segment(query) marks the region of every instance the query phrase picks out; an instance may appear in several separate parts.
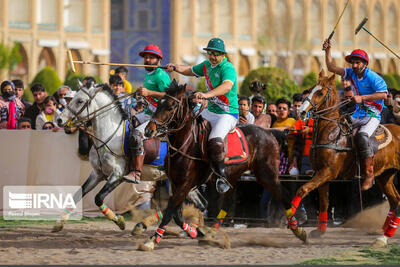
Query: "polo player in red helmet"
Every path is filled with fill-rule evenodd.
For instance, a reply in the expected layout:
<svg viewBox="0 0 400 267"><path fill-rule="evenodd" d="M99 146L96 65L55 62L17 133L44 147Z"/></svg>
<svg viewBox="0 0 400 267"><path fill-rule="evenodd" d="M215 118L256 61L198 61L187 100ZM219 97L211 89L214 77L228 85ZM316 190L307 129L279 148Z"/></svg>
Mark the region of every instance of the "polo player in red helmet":
<svg viewBox="0 0 400 267"><path fill-rule="evenodd" d="M382 77L367 67L369 62L369 58L367 53L360 49L356 49L349 55L345 57L346 61L351 64L351 68L345 68L336 66L333 61L331 55L331 44L329 39L324 41L323 48L325 51L325 57L328 70L343 77L351 82L351 85L354 95L352 99L355 103L359 104L363 103L363 105L358 105L352 117L353 125L360 128L355 137L355 143L358 150L359 156L362 160L362 167L364 182L362 186L362 190L367 190L372 187L374 180L374 152L369 142L370 138L379 125L381 117L381 113L383 106L383 102L386 98L388 93L387 86Z"/></svg>
<svg viewBox="0 0 400 267"><path fill-rule="evenodd" d="M132 151L132 157L131 172L124 178L137 182L140 180L144 159L144 151L143 142L144 130L153 113L156 109L158 100L162 98L165 94L165 89L169 87L171 81L169 76L165 71L160 68L146 67L145 69L147 72L145 77L144 86L137 89L137 96L141 96L145 97L149 104L144 109L144 111L135 115L140 125L131 132L130 150ZM161 50L157 45L151 44L145 47L139 54L144 60L144 65L155 65L160 66L163 55Z"/></svg>

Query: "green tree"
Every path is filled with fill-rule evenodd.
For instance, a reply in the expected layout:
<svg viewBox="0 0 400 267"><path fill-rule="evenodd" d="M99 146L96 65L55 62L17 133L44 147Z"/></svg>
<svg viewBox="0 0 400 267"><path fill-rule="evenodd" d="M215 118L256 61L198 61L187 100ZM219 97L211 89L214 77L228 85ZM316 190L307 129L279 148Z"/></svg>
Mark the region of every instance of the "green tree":
<svg viewBox="0 0 400 267"><path fill-rule="evenodd" d="M66 75L65 79L64 84L65 85L69 86L72 90L76 91L79 90L78 80L82 82L84 78L88 76L89 75L75 73L70 70L69 70ZM93 76L95 79L97 84L98 83L103 83L101 79L97 76Z"/></svg>
<svg viewBox="0 0 400 267"><path fill-rule="evenodd" d="M393 76L395 79L397 83L397 87L394 88L398 90L400 89L400 75L396 73L394 74L393 75Z"/></svg>
<svg viewBox="0 0 400 267"><path fill-rule="evenodd" d="M393 74L385 74L383 75L383 79L384 79L386 83L389 88L398 88L398 84L396 80L396 79Z"/></svg>
<svg viewBox="0 0 400 267"><path fill-rule="evenodd" d="M317 74L314 72L312 71L308 73L303 77L303 80L301 84L301 88L304 89L308 89L313 86L317 83Z"/></svg>
<svg viewBox="0 0 400 267"><path fill-rule="evenodd" d="M37 73L33 80L31 84L39 83L43 85L49 95L53 95L62 84L62 83L58 75L54 69L48 66L47 66Z"/></svg>
<svg viewBox="0 0 400 267"><path fill-rule="evenodd" d="M22 61L22 56L21 56L18 43L15 43L13 47L8 46L1 42L0 45L0 76L3 76L5 71L10 71L14 70L17 65Z"/></svg>
<svg viewBox="0 0 400 267"><path fill-rule="evenodd" d="M288 74L283 70L279 68L271 67L261 67L250 72L243 82L240 88L240 93L244 95L251 95L249 88L250 83L255 80L258 80L266 84L266 89L262 94L266 99L268 103L274 103L278 98L284 97L290 100L294 94L300 92L298 85L294 81L290 79Z"/></svg>

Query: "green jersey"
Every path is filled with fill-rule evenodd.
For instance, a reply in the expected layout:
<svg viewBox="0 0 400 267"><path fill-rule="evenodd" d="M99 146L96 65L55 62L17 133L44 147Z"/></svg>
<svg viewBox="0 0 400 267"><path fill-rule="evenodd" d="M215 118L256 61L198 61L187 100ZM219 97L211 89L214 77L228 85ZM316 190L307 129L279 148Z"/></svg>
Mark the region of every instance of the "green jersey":
<svg viewBox="0 0 400 267"><path fill-rule="evenodd" d="M214 113L221 114L238 114L238 107L237 84L237 75L236 71L231 63L227 61L227 58L224 58L222 62L216 66L212 66L208 59L207 60L199 64L192 67L193 73L197 76L205 76L205 84L208 91L215 89L223 83L227 81L232 83L233 85L230 91L225 94L224 95L212 98L208 106L208 110Z"/></svg>
<svg viewBox="0 0 400 267"><path fill-rule="evenodd" d="M146 73L144 84L144 87L149 90L159 92L165 92L165 88L169 87L171 81L169 75L164 71L160 68L156 68L154 71ZM149 103L148 107L144 109L145 114L150 115L152 115L154 111L155 112L157 105L158 99L148 96L145 98L147 99Z"/></svg>

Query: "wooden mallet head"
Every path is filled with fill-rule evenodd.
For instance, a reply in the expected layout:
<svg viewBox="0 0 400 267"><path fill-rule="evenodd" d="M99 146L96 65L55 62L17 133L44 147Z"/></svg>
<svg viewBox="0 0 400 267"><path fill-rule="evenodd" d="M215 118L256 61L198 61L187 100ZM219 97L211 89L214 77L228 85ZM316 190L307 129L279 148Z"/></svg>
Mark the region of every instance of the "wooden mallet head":
<svg viewBox="0 0 400 267"><path fill-rule="evenodd" d="M74 64L74 63L71 51L69 49L67 52L70 65L73 72L75 73L76 71Z"/></svg>

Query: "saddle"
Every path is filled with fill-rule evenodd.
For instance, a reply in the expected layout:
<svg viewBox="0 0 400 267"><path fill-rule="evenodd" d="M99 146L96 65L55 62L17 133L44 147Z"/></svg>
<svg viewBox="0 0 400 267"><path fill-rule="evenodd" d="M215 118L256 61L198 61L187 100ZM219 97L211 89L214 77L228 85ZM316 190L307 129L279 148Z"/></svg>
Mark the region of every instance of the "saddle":
<svg viewBox="0 0 400 267"><path fill-rule="evenodd" d="M382 149L388 145L392 140L392 138L393 138L391 133L384 125L380 124L379 125L372 136L370 137L369 142L371 147L372 147L374 154L381 149ZM357 127L353 129L353 136L357 133L360 127ZM354 144L353 142L353 146L354 148Z"/></svg>
<svg viewBox="0 0 400 267"><path fill-rule="evenodd" d="M225 143L225 147L226 155L224 160L226 165L230 165L241 164L247 162L249 155L249 151L248 144L244 135L240 128L236 127L235 129L228 134L224 141ZM199 117L199 129L198 136L200 144L203 159L207 159L207 143L209 135L211 131L211 126L209 122Z"/></svg>

